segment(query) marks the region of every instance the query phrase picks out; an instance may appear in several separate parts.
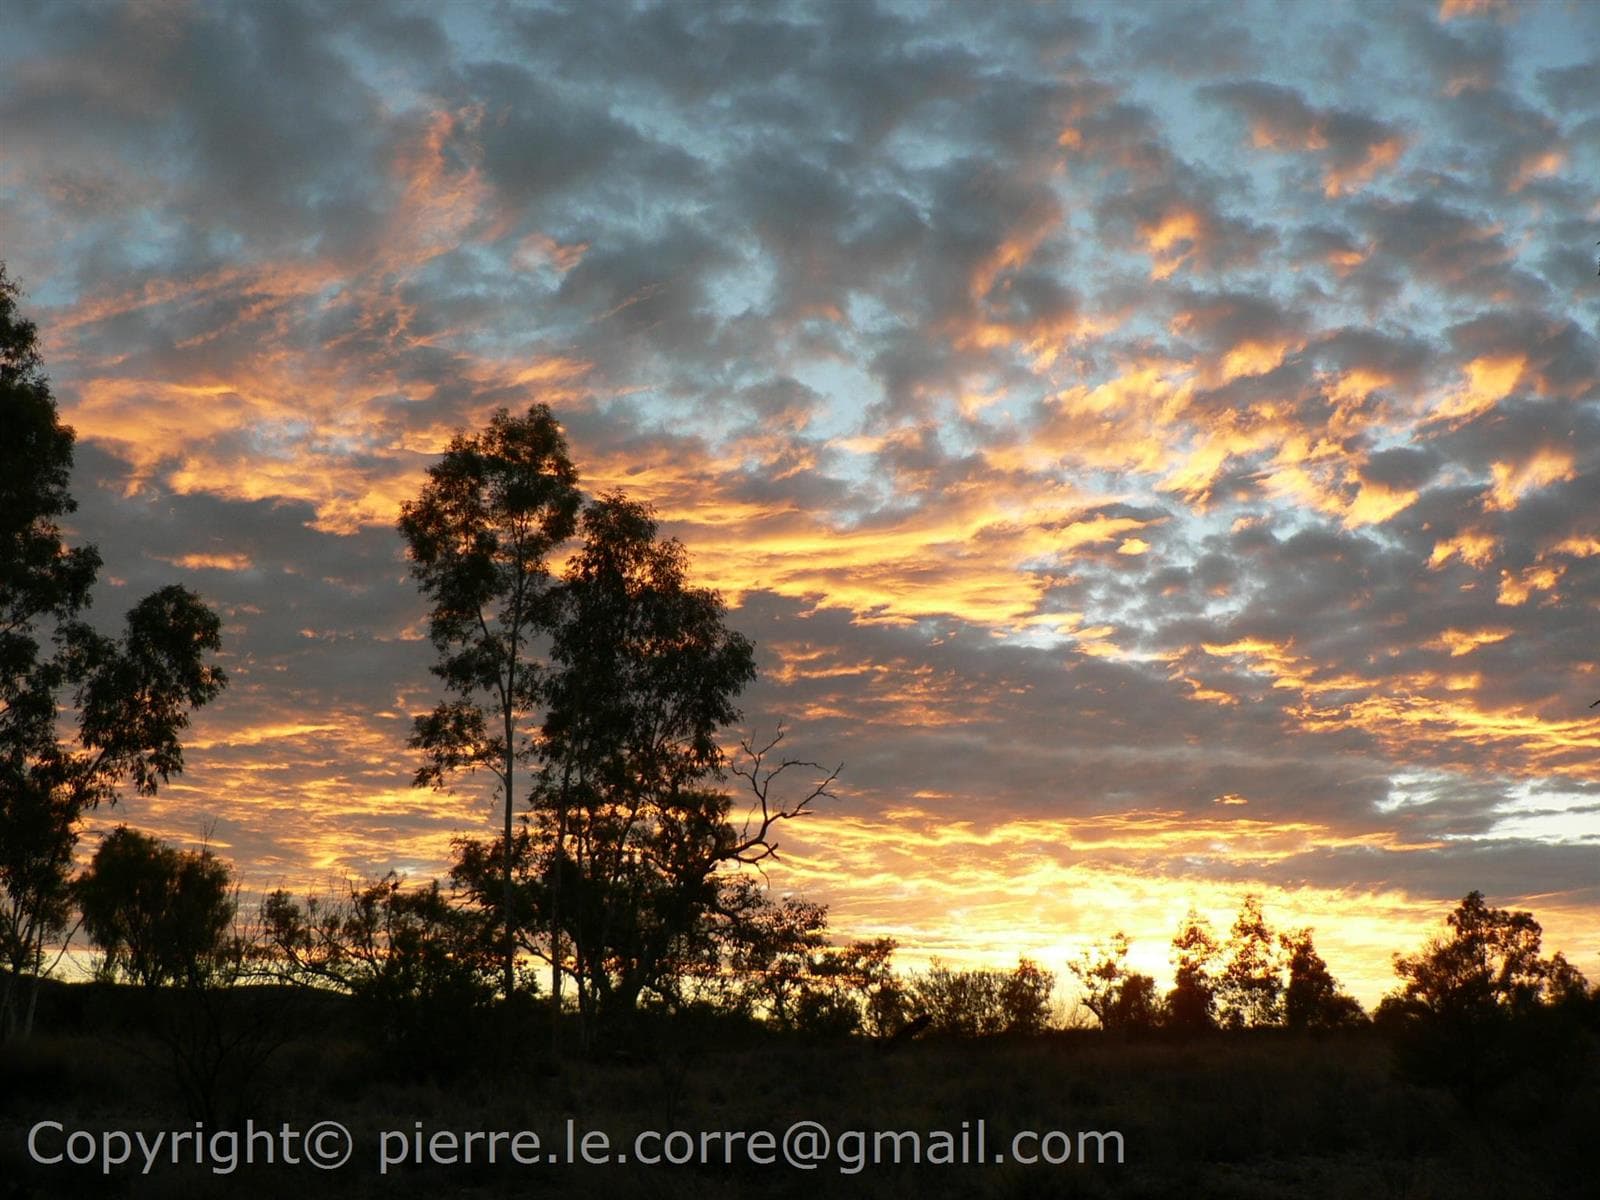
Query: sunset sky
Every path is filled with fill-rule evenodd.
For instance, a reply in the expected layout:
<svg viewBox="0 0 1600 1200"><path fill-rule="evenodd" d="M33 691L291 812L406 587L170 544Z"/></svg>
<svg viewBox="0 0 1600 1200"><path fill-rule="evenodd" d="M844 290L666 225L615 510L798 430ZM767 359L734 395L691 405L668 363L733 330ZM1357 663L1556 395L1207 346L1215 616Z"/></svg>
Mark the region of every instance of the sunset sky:
<svg viewBox="0 0 1600 1200"><path fill-rule="evenodd" d="M1027 952L1055 971L1091 940L1125 929L1139 965L1167 977L1167 942L1191 903L1224 928L1247 890L1282 928L1310 924L1336 975L1369 1003L1391 984L1390 952L1413 949L1468 889L1540 916L1548 944L1600 977L1600 677L1600 4L1116 4L93 4L0 0L0 257L25 291L63 417L78 433L73 539L98 543L105 561L94 611L107 624L161 583L186 582L222 612L229 690L192 725L181 781L95 817L218 848L248 887L313 887L388 870L441 874L452 835L493 833L489 781L466 780L449 796L411 789L410 720L440 696L394 519L455 431L543 399L563 421L584 486L650 500L759 651L743 732L788 726L790 750L843 768L837 801L785 831L772 887L829 903L838 936L897 936L903 961L1005 965Z"/></svg>

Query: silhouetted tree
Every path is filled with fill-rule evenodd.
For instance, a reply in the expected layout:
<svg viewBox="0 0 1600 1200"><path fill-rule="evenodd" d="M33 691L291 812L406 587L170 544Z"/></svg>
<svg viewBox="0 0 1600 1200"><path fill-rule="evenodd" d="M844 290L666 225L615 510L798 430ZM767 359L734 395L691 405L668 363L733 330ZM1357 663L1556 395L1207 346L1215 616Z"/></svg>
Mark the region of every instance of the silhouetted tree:
<svg viewBox="0 0 1600 1200"><path fill-rule="evenodd" d="M262 907L262 923L275 972L297 982L332 986L349 994L362 1012L366 1028L391 1051L401 1051L409 1067L441 1067L461 1058L478 1029L474 1019L493 998L496 970L493 931L486 927L482 909L455 904L435 880L424 886L407 887L402 876L392 871L380 879L350 886L347 896L334 901L310 896L303 903L280 889L265 897Z"/></svg>
<svg viewBox="0 0 1600 1200"><path fill-rule="evenodd" d="M70 879L81 804L60 779L52 779L44 763L36 763L26 773L7 770L5 783L0 786L0 954L5 970L0 982L0 1038L30 1031L38 978L46 972L46 947L67 932L71 914ZM24 980L28 994L23 1001Z"/></svg>
<svg viewBox="0 0 1600 1200"><path fill-rule="evenodd" d="M831 954L834 976L843 980L860 1012L859 1028L870 1036L884 1038L891 1036L904 1026L909 1002L901 980L893 969L892 960L899 944L891 937L855 941Z"/></svg>
<svg viewBox="0 0 1600 1200"><path fill-rule="evenodd" d="M103 954L96 973L103 980L132 982L147 990L144 999L121 1004L139 1015L138 1028L165 1051L152 1055L143 1037L126 1045L130 1052L168 1071L192 1118L208 1122L256 1111L267 1062L296 1030L293 1014L235 985L250 977L262 946L238 918L238 899L231 866L208 851L183 851L152 836L121 826L107 834L73 889L89 940Z"/></svg>
<svg viewBox="0 0 1600 1200"><path fill-rule="evenodd" d="M715 734L739 715L733 699L755 675L752 644L725 626L720 596L686 583L687 553L675 539L660 540L651 510L614 493L589 504L581 518L582 540L556 596L544 753L546 832L556 896L571 822L571 865L578 909L590 919L574 925L574 954L581 1010L630 1008L670 948L716 900L711 869L735 854L727 795L714 788L724 761Z"/></svg>
<svg viewBox="0 0 1600 1200"><path fill-rule="evenodd" d="M467 894L496 918L502 933L502 988L510 995L518 944L550 962L554 1016L565 974L576 979L582 1030L597 1014L630 1012L647 990L667 996L674 976L705 956L705 937L718 920L719 865L757 862L774 852L773 829L827 793L831 772L797 800L777 804L767 791L777 776L801 763L764 761L777 739L737 768L755 799L743 828L735 824L731 798L717 786L726 767L716 733L739 716L733 700L755 673L749 640L726 628L720 596L687 584L685 549L675 540L661 540L649 507L612 494L591 502L578 518L576 479L559 429L546 407L536 406L520 421L498 412L482 436L457 436L416 502L405 506L400 523L419 583L433 602L429 630L441 657L434 669L452 696L417 722L412 744L425 754L415 782L440 786L455 772L485 767L495 774L504 806L503 835L494 843L460 840L452 876ZM519 830L513 820L518 764L538 762L537 776L522 790L534 817ZM558 586L550 579L548 558L580 524L582 537Z"/></svg>
<svg viewBox="0 0 1600 1200"><path fill-rule="evenodd" d="M865 1032L876 1037L886 1036L903 1025L904 993L890 963L897 943L886 938L869 941L858 941L845 946L828 946L809 957L807 975L803 978L794 1007L794 1027L806 1033L841 1036Z"/></svg>
<svg viewBox="0 0 1600 1200"><path fill-rule="evenodd" d="M1196 1033L1216 1028L1216 984L1212 966L1219 948L1208 923L1191 908L1172 942L1172 959L1174 966L1174 986L1167 996L1165 1007L1166 1025L1181 1032Z"/></svg>
<svg viewBox="0 0 1600 1200"><path fill-rule="evenodd" d="M1232 1029L1278 1026L1283 1021L1283 987L1277 955L1277 941L1262 912L1259 897L1251 894L1245 896L1225 948L1227 960L1215 984L1221 1024Z"/></svg>
<svg viewBox="0 0 1600 1200"><path fill-rule="evenodd" d="M912 975L908 987L908 1009L930 1016L929 1028L938 1033L961 1037L975 1037L1006 1033L1036 1033L1048 1027L1054 975L1024 958L1011 973L985 969L953 970L935 958L926 971Z"/></svg>
<svg viewBox="0 0 1600 1200"><path fill-rule="evenodd" d="M1591 991L1588 981L1581 971L1570 963L1562 952L1557 952L1548 960L1546 974L1546 1001L1550 1005L1586 1016L1600 998L1600 990Z"/></svg>
<svg viewBox="0 0 1600 1200"><path fill-rule="evenodd" d="M737 876L724 881L723 922L713 933L714 954L708 975L724 1010L764 1019L781 1028L828 1034L866 1033L876 1037L887 1036L903 1024L906 998L891 963L897 944L890 938L857 941L844 946L832 945L827 936L827 907L792 896L774 904L751 878Z"/></svg>
<svg viewBox="0 0 1600 1200"><path fill-rule="evenodd" d="M949 1036L972 1037L997 1034L1004 1025L999 998L1002 977L999 972L988 970L955 970L934 958L926 970L912 975L909 984L912 1009L930 1016L929 1027L933 1032Z"/></svg>
<svg viewBox="0 0 1600 1200"><path fill-rule="evenodd" d="M1396 955L1395 968L1403 986L1385 998L1375 1019L1394 1034L1399 1070L1419 1082L1447 1085L1469 1106L1478 1106L1502 1086L1519 1077L1539 1080L1542 1098L1554 1101L1579 1079L1586 1048L1581 1015L1568 998L1584 984L1564 958L1541 959L1542 928L1530 912L1490 908L1479 891L1470 892L1447 918L1448 934L1431 938L1417 955Z"/></svg>
<svg viewBox="0 0 1600 1200"><path fill-rule="evenodd" d="M1288 982L1284 992L1284 1015L1286 1025L1292 1029L1326 1029L1360 1024L1366 1019L1359 1002L1339 988L1325 962L1315 948L1311 929L1307 928L1294 933L1280 934L1280 944L1287 961Z"/></svg>
<svg viewBox="0 0 1600 1200"><path fill-rule="evenodd" d="M697 948L717 920L722 866L758 863L776 851L775 829L826 795L835 774L810 763L772 757L783 731L763 746L743 743L743 757L727 765L716 734L740 715L734 698L755 675L751 643L725 625L725 610L716 592L688 585L686 550L674 539L661 539L649 507L609 494L587 505L581 520L582 539L552 597L550 668L544 684L547 714L539 750L542 766L527 851L532 855L531 907L557 928L543 949L556 974L568 970L576 980L581 1030L632 1011L643 993L670 990L672 973L701 952ZM482 850L463 845L456 877L483 899L476 878ZM748 807L741 821L720 783L729 769L749 786ZM798 768L817 772L811 785L783 792Z"/></svg>
<svg viewBox="0 0 1600 1200"><path fill-rule="evenodd" d="M744 1014L763 1016L781 1028L792 1028L798 1020L799 1002L809 979L813 960L827 948L827 911L824 905L790 896L777 903L768 902L751 881L741 880L734 887L737 897L724 902L724 909L734 915L723 937L726 947L726 976L734 985L729 1007Z"/></svg>
<svg viewBox="0 0 1600 1200"><path fill-rule="evenodd" d="M1130 970L1127 962L1130 944L1126 935L1119 930L1112 937L1109 945L1098 945L1081 953L1068 967L1083 989L1083 1004L1107 1032L1134 1032L1152 1029L1162 1020L1162 1004L1151 976Z"/></svg>
<svg viewBox="0 0 1600 1200"><path fill-rule="evenodd" d="M509 999L515 988L515 906L513 902L513 832L518 764L534 757L541 704L541 664L534 642L552 626L550 554L573 534L580 499L562 430L545 404L536 404L520 419L500 409L480 435L458 434L433 468L417 500L403 506L399 525L419 588L432 601L428 631L439 656L432 670L450 697L416 722L410 744L424 755L413 783L441 787L457 772L486 768L494 775L504 811L501 847L502 990Z"/></svg>
<svg viewBox="0 0 1600 1200"><path fill-rule="evenodd" d="M569 854L555 861L548 833L551 811L537 813L541 825L519 831L516 839L517 903L528 916L521 926L530 932L543 926L555 871L561 872L563 943L574 955L562 968L576 975L585 1031L591 1018L626 1018L644 994L673 1008L688 1000L685 989L706 988L707 972L741 944L748 920L760 924L763 906L734 884L737 877L719 868L743 862L741 856L771 853L770 826L782 817L798 815L827 792L834 773L820 771L809 783L781 797L775 789L778 775L791 767L810 764L770 759L781 734L759 748L745 742L732 772L748 781L754 801L747 821L733 825L728 795L688 788L665 807L655 800L641 808L630 834L630 850L616 878L597 874L592 856L579 871L594 830L587 807L574 804ZM498 847L466 839L458 841L453 879L477 903L492 907L500 902L488 866L498 860ZM548 957L551 944L528 936L522 944L533 954Z"/></svg>
<svg viewBox="0 0 1600 1200"><path fill-rule="evenodd" d="M1439 1017L1482 1015L1497 1010L1515 1013L1526 1011L1542 1000L1550 965L1539 957L1543 930L1530 912L1514 912L1488 907L1481 892L1473 891L1447 917L1450 936L1432 938L1416 956L1395 955L1395 969L1402 981L1401 998Z"/></svg>
<svg viewBox="0 0 1600 1200"><path fill-rule="evenodd" d="M47 942L64 931L68 912L68 881L80 818L86 809L115 798L119 781L131 778L138 793L150 795L184 764L179 739L191 709L211 701L225 685L224 673L205 658L219 647L220 621L195 595L176 585L154 593L132 608L119 640L98 634L82 618L101 559L94 547L65 547L58 521L76 508L68 488L73 455L74 431L61 424L38 354L36 328L16 313L16 289L0 267L0 515L0 958L6 968L0 980L0 1036L29 1031ZM61 698L70 693L78 718L75 745L58 737Z"/></svg>
<svg viewBox="0 0 1600 1200"><path fill-rule="evenodd" d="M1107 1013L1104 1025L1107 1030L1134 1033L1146 1032L1159 1026L1166 1020L1166 1009L1157 989L1156 981L1152 976L1138 972L1129 972L1124 978Z"/></svg>
<svg viewBox="0 0 1600 1200"><path fill-rule="evenodd" d="M1001 984L999 997L1003 1032L1019 1034L1035 1034L1043 1032L1051 1026L1052 1000L1056 975L1023 956L1011 973L1005 976Z"/></svg>
<svg viewBox="0 0 1600 1200"><path fill-rule="evenodd" d="M122 825L106 835L74 890L89 940L104 955L98 972L106 979L123 979L149 987L181 982L207 984L228 939L237 908L230 868L208 851L183 851Z"/></svg>

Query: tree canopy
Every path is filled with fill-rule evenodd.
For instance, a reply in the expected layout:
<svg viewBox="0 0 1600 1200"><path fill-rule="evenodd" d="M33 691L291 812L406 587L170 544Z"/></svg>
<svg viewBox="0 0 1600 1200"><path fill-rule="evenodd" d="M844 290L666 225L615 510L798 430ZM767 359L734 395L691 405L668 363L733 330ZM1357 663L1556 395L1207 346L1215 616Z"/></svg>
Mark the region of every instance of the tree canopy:
<svg viewBox="0 0 1600 1200"><path fill-rule="evenodd" d="M170 982L205 982L216 955L225 942L237 908L230 867L208 851L182 851L126 826L119 826L107 834L74 889L89 939L103 954L99 973L107 979L124 979L150 987Z"/></svg>
<svg viewBox="0 0 1600 1200"><path fill-rule="evenodd" d="M1433 937L1417 954L1395 956L1395 971L1402 981L1399 999L1439 1017L1463 1019L1527 1012L1545 999L1550 979L1571 970L1562 958L1560 967L1540 957L1543 930L1530 912L1492 908L1479 891L1473 891L1447 917L1448 936Z"/></svg>
<svg viewBox="0 0 1600 1200"><path fill-rule="evenodd" d="M429 633L438 655L432 671L443 682L448 698L416 720L410 744L424 755L414 782L443 788L456 772L486 768L494 774L502 802L502 987L508 997L515 988L515 943L512 863L517 764L533 758L542 709L542 663L534 642L549 630L551 615L550 554L572 535L580 502L577 480L561 430L547 406L538 403L521 418L499 409L481 434L458 434L432 468L418 499L403 506L399 525L418 585L431 602Z"/></svg>
<svg viewBox="0 0 1600 1200"><path fill-rule="evenodd" d="M616 492L582 502L562 431L547 406L535 403L522 418L498 411L483 432L455 437L415 501L404 506L399 524L419 586L431 603L429 628L447 698L416 720L411 745L423 753L415 783L443 787L462 771L489 770L501 802L501 833L493 844L462 838L452 876L499 929L502 991L513 994L519 946L550 964L553 1013L559 1011L564 977L574 980L584 1021L630 1011L645 992L671 990L670 977L706 952L704 938L728 918L719 866L758 861L774 852L773 829L825 794L832 772L798 797L780 801L772 783L796 762L765 760L777 738L736 769L754 794L746 821L736 825L732 799L720 786L727 764L718 734L740 717L736 697L756 675L752 643L728 627L720 595L689 583L687 551L676 539L663 538L651 508ZM573 535L578 537L558 581L550 566Z"/></svg>

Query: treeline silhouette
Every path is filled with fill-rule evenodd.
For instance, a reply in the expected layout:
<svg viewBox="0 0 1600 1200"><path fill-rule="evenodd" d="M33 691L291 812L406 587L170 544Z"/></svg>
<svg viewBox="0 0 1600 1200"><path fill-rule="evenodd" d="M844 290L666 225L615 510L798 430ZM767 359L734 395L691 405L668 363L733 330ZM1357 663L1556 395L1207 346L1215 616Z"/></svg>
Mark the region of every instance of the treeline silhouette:
<svg viewBox="0 0 1600 1200"><path fill-rule="evenodd" d="M1120 932L1065 964L1080 993L1075 1009L1063 1005L1056 974L1025 957L1011 970L953 968L936 960L921 972L895 970L896 940L885 938L833 944L826 906L791 896L775 902L750 878L724 880L719 922L661 964L634 1011L676 1017L699 1012L744 1019L775 1031L890 1040L915 1019L930 1036L976 1037L1093 1028L1117 1035L1201 1035L1247 1030L1413 1029L1483 1041L1494 1031L1555 1013L1578 1027L1600 1024L1600 992L1560 952L1543 957L1541 927L1531 913L1490 907L1480 892L1469 893L1445 918L1445 929L1413 953L1394 956L1397 985L1370 1016L1334 980L1308 928L1278 933L1268 923L1258 897L1247 894L1225 940L1191 910L1169 944L1174 986L1160 995L1153 977L1129 967L1130 940ZM411 886L395 872L329 896L270 892L251 913L242 913L230 866L208 851L181 851L122 826L106 837L73 888L85 936L98 952L97 978L151 988L202 987L266 981L344 993L363 1010L363 1026L382 1042L418 1050L450 1041L447 1032L502 1004L494 910L434 881ZM521 1001L550 1001L525 965Z"/></svg>
<svg viewBox="0 0 1600 1200"><path fill-rule="evenodd" d="M1169 946L1174 984L1163 996L1151 976L1129 968L1130 940L1120 933L1065 964L1080 997L1073 1007L1056 994L1056 974L1025 957L1013 969L895 968L896 943L888 938L833 944L825 906L792 897L773 903L747 878L731 882L729 907L739 912L662 969L627 1021L611 1021L605 1038L577 1043L578 1015L571 1004L557 1026L593 1061L648 1062L673 1043L740 1045L797 1039L822 1046L866 1042L893 1050L912 1036L936 1041L1096 1036L1123 1043L1216 1042L1301 1035L1377 1037L1391 1046L1396 1079L1449 1090L1468 1106L1507 1089L1536 1088L1544 1105L1593 1080L1600 994L1562 954L1543 955L1541 928L1531 913L1493 908L1475 891L1448 913L1442 932L1394 960L1397 984L1370 1017L1334 980L1307 929L1274 932L1257 897L1247 894L1226 939L1191 911ZM153 1063L168 1071L191 1113L208 1120L256 1098L274 1054L306 1028L307 1015L366 1044L392 1074L416 1079L501 1070L509 1062L532 1063L528 1033L536 1009L551 1002L530 973L510 1002L500 992L495 913L435 881L413 886L394 873L332 895L296 897L280 889L243 908L228 865L208 851L181 851L122 826L107 836L73 888L85 935L97 952L97 986L122 994L106 1031L154 1039Z"/></svg>

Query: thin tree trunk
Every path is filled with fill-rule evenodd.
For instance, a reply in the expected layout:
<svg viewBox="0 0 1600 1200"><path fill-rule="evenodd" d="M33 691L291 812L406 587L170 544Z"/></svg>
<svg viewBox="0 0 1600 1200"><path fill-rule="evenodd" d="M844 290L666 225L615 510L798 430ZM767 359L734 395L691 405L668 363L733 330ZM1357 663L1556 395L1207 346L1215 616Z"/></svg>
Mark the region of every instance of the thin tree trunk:
<svg viewBox="0 0 1600 1200"><path fill-rule="evenodd" d="M578 1041L581 1054L586 1057L589 1049L589 1017L592 1000L592 990L589 977L588 946L583 934L585 919L581 893L584 881L584 864L587 844L584 834L589 825L582 825L575 838L575 864L574 881L580 893L574 930L574 972L577 997L577 1013Z"/></svg>
<svg viewBox="0 0 1600 1200"><path fill-rule="evenodd" d="M9 1040L16 1031L15 1006L16 983L20 977L19 973L8 967L4 970L4 978L0 980L0 1043Z"/></svg>
<svg viewBox="0 0 1600 1200"><path fill-rule="evenodd" d="M551 1053L554 1058L560 1051L560 1022L562 983L560 917L560 886L565 837L567 794L570 768L569 764L563 767L563 782L557 801L555 850L552 866L550 910L551 995Z"/></svg>
<svg viewBox="0 0 1600 1200"><path fill-rule="evenodd" d="M41 943L39 956L28 978L27 1006L22 1020L20 1039L27 1040L31 1038L34 1025L39 988L40 968L42 968L42 945Z"/></svg>
<svg viewBox="0 0 1600 1200"><path fill-rule="evenodd" d="M512 844L513 830L513 784L514 750L512 716L508 701L504 711L505 755L504 783L505 797L503 862L504 876L503 900L505 929L504 934L503 988L508 1006L512 998L515 986L515 947L513 910L514 894L512 870L513 858Z"/></svg>

